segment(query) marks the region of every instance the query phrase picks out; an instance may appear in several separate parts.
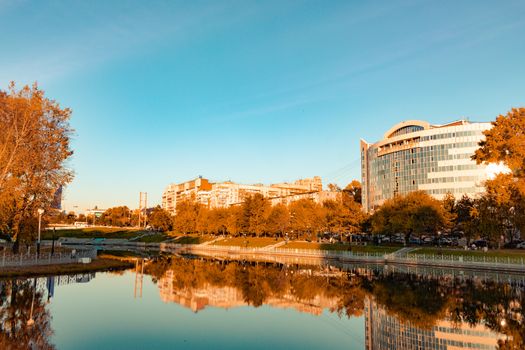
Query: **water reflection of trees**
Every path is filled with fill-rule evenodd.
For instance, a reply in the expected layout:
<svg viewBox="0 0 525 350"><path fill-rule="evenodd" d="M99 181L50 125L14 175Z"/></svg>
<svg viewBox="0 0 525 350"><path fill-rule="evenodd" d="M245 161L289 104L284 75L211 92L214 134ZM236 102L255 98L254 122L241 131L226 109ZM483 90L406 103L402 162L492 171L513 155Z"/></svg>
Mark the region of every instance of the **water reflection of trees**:
<svg viewBox="0 0 525 350"><path fill-rule="evenodd" d="M0 281L0 349L54 349L53 345L49 343L52 333L50 312L46 309L43 294L37 290L34 278L26 280L18 280Z"/></svg>
<svg viewBox="0 0 525 350"><path fill-rule="evenodd" d="M337 306L332 310L349 315L361 315L364 305L364 296L361 289L354 284L358 281L344 277L340 278L326 277L323 273L330 273L329 269L325 271L309 267L289 266L264 263L231 262L217 261L212 262L198 259L180 259L168 257L157 261L147 266L146 273L151 274L154 281L158 281L168 270L173 271L173 288L178 291L202 288L208 285L215 287L234 287L241 291L244 302L255 307L263 305L268 299L273 297L277 298L284 295L291 295L294 300L307 303L319 296L327 298L338 298Z"/></svg>
<svg viewBox="0 0 525 350"><path fill-rule="evenodd" d="M524 287L487 281L481 281L453 278L431 278L407 274L394 273L386 274L366 270L340 271L334 268L247 262L230 262L199 259L185 259L170 257L164 257L149 265L146 270L157 281L169 270L173 272L173 287L176 291L201 288L210 285L216 287L233 287L241 291L244 302L255 307L261 306L270 299L291 295L295 300L306 303L320 296L336 300L330 311L336 312L341 316L358 316L363 313L366 297L371 297L381 307L402 322L408 322L421 329L431 329L439 320L448 320L458 327L465 324L472 325L483 324L491 330L502 334L507 339L499 341L502 349L525 348L524 340L525 326L523 303L525 296Z"/></svg>

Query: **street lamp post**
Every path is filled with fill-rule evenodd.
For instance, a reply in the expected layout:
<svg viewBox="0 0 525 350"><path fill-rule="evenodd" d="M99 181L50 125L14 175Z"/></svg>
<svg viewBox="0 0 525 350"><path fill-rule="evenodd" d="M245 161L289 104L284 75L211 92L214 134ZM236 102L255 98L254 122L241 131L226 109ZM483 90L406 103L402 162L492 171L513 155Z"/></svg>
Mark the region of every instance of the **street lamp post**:
<svg viewBox="0 0 525 350"><path fill-rule="evenodd" d="M40 208L37 211L39 215L38 220L38 231L37 250L37 256L39 259L40 253L41 235L41 219L43 212L44 214L44 209Z"/></svg>
<svg viewBox="0 0 525 350"><path fill-rule="evenodd" d="M36 290L36 278L34 278L33 283L34 281L33 292L32 301L31 303L30 316L27 322L27 326L31 327L32 325L33 327L34 321L33 316L34 302Z"/></svg>

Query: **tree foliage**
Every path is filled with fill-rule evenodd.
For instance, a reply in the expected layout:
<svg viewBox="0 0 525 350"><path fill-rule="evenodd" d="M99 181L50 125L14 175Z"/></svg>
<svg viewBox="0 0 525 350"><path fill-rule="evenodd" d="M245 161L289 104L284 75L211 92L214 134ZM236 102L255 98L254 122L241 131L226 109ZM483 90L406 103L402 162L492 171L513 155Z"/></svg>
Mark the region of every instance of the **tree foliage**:
<svg viewBox="0 0 525 350"><path fill-rule="evenodd" d="M410 193L405 196L397 196L392 199L388 200L380 207L376 210L372 216L372 229L374 233L391 234L401 233L410 234L435 234L448 225L447 216L441 202L433 198L424 191L416 191Z"/></svg>
<svg viewBox="0 0 525 350"><path fill-rule="evenodd" d="M73 131L69 124L71 110L67 108L61 108L58 103L45 97L44 92L35 85L31 87L26 86L18 91L12 82L7 91L0 91L0 229L3 233L11 235L16 241L32 239L33 231L26 229L33 223L38 208L49 209L53 199L53 194L58 188L72 181L73 173L66 166L66 162L71 156L73 152L70 148L70 138Z"/></svg>
<svg viewBox="0 0 525 350"><path fill-rule="evenodd" d="M484 131L485 139L479 143L479 149L474 153L473 159L478 163L493 163L502 162L512 170L515 176L521 178L525 177L525 108L514 108L504 116L500 114L495 120L491 129Z"/></svg>
<svg viewBox="0 0 525 350"><path fill-rule="evenodd" d="M151 227L156 230L162 232L171 231L173 227L173 219L171 215L167 211L163 209L159 206L158 206L153 209L148 218L148 222Z"/></svg>
<svg viewBox="0 0 525 350"><path fill-rule="evenodd" d="M353 196L349 196L333 201L328 201L321 205L310 199L301 199L293 202L288 205L282 204L271 206L270 201L259 193L246 197L242 204L226 208L210 208L197 204L193 198L188 198L178 203L173 227L175 231L183 233L194 233L222 235L227 234L237 236L241 234L259 236L273 236L315 239L318 233L327 231L340 234L360 232L363 222L367 216L362 210L361 205L355 201Z"/></svg>
<svg viewBox="0 0 525 350"><path fill-rule="evenodd" d="M98 220L99 224L106 224L104 225L123 227L131 225L131 213L130 209L126 206L120 206L116 207L113 207L106 210Z"/></svg>

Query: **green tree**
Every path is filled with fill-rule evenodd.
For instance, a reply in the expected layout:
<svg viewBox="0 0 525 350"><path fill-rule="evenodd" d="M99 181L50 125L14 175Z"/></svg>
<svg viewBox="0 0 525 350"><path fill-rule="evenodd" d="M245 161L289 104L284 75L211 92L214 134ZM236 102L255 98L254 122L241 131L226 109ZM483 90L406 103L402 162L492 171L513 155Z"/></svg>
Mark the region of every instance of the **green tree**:
<svg viewBox="0 0 525 350"><path fill-rule="evenodd" d="M153 210L149 216L148 222L151 227L156 230L162 232L171 231L173 226L173 219L171 215L167 211L158 206L153 209Z"/></svg>
<svg viewBox="0 0 525 350"><path fill-rule="evenodd" d="M466 195L463 195L456 205L456 229L463 231L464 235L467 240L467 243L470 243L470 240L478 233L477 222L477 211L475 208L475 203L473 199Z"/></svg>

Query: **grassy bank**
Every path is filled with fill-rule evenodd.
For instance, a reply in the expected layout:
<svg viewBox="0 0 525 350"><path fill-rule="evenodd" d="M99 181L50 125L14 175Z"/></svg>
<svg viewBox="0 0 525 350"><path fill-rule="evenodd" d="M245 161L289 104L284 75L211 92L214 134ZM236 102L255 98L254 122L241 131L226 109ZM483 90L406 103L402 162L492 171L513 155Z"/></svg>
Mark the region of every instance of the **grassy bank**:
<svg viewBox="0 0 525 350"><path fill-rule="evenodd" d="M472 250L456 249L446 248L428 247L423 248L419 248L409 253L413 255L416 254L425 254L444 255L448 255L470 257L477 257L504 258L508 258L512 260L518 260L525 259L525 250L510 250L506 249L496 250L490 250L486 252L479 250Z"/></svg>
<svg viewBox="0 0 525 350"><path fill-rule="evenodd" d="M309 249L345 251L376 253L390 253L400 249L399 247L381 246L377 246L369 245L365 246L359 245L353 245L336 243L332 244L300 241L292 241L287 244L281 246L278 248L303 249Z"/></svg>
<svg viewBox="0 0 525 350"><path fill-rule="evenodd" d="M263 247L276 244L283 240L276 240L275 238L267 237L230 237L213 243L213 245L224 246L230 246L253 247Z"/></svg>
<svg viewBox="0 0 525 350"><path fill-rule="evenodd" d="M134 228L118 228L96 227L91 228L65 229L55 231L55 238L63 237L88 238L100 238L123 239L129 239L134 238L147 232L143 230ZM53 230L46 230L42 232L42 239L51 240L53 236Z"/></svg>
<svg viewBox="0 0 525 350"><path fill-rule="evenodd" d="M179 234L175 236L174 240L171 241L171 243L184 244L201 244L212 240L216 238L213 236L206 235L186 234Z"/></svg>
<svg viewBox="0 0 525 350"><path fill-rule="evenodd" d="M154 233L156 234L152 234L141 237L139 239L135 240L136 242L153 243L161 243L171 238L167 234L159 233Z"/></svg>
<svg viewBox="0 0 525 350"><path fill-rule="evenodd" d="M132 263L120 260L105 258L99 258L88 264L82 264L78 263L72 264L46 265L22 267L7 267L0 269L0 277L4 278L7 277L12 277L23 276L23 277L67 274L82 273L101 271L126 269L134 266Z"/></svg>

